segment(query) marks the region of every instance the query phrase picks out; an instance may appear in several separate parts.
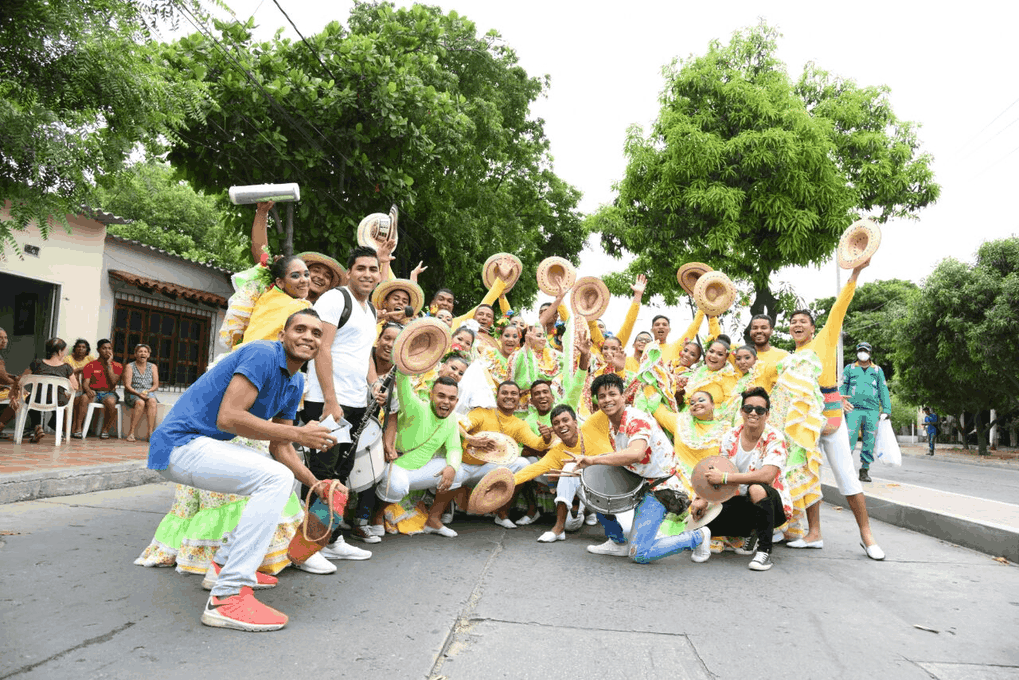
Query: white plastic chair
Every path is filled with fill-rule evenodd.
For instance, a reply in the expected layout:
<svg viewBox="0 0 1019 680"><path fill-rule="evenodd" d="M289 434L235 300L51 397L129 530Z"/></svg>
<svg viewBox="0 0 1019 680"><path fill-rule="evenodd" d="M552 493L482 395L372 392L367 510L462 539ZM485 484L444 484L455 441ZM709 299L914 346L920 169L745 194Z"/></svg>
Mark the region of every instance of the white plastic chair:
<svg viewBox="0 0 1019 680"><path fill-rule="evenodd" d="M103 404L92 401L88 405L82 428L83 435L87 436L90 430L90 426L95 410L103 410ZM118 439L123 437L123 415L121 405L123 402L122 396L115 407L117 423L116 427ZM97 429L101 431L102 419L97 421Z"/></svg>
<svg viewBox="0 0 1019 680"><path fill-rule="evenodd" d="M14 444L21 444L25 423L30 409L45 413L52 412L56 414L55 445L59 446L62 439L70 439L74 399L70 398L66 405L59 405L58 401L61 388L68 394L73 394L69 379L54 376L28 375L22 378L20 386L28 392L16 414L14 437Z"/></svg>

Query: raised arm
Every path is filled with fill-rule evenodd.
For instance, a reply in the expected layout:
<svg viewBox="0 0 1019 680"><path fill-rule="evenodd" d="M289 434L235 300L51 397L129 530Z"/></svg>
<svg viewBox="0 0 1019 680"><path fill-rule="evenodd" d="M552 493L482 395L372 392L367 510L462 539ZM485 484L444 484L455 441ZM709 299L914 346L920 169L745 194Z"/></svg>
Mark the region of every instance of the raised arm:
<svg viewBox="0 0 1019 680"><path fill-rule="evenodd" d="M640 310L642 301L642 297L645 291L647 279L645 275L641 274L636 277L634 283L630 285L633 293L630 307L624 320L616 336L620 340L625 352L625 349L629 342L631 334Z"/></svg>
<svg viewBox="0 0 1019 680"><path fill-rule="evenodd" d="M274 204L272 201L258 203L255 216L253 221L251 235L251 252L252 258L255 264L260 264L262 254L268 252L267 221L269 211Z"/></svg>

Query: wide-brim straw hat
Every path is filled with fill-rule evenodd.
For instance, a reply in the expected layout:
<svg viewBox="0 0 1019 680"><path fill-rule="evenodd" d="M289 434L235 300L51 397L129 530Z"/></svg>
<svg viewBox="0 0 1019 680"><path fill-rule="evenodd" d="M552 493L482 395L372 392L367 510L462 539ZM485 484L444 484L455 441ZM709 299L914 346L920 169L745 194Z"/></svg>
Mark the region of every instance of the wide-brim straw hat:
<svg viewBox="0 0 1019 680"><path fill-rule="evenodd" d="M722 503L709 503L700 519L694 519L691 515L686 527L686 531L692 531L705 526L718 517L722 510Z"/></svg>
<svg viewBox="0 0 1019 680"><path fill-rule="evenodd" d="M492 450L486 450L468 447L469 453L478 459L488 463L505 464L519 457L519 447L516 441L508 435L500 432L482 431L475 434L475 436L486 437L496 441L496 447Z"/></svg>
<svg viewBox="0 0 1019 680"><path fill-rule="evenodd" d="M705 499L710 502L721 503L731 498L737 494L739 485L734 483L713 485L707 482L706 474L709 469L714 468L724 473L735 473L739 471L730 459L724 456L710 456L700 461L695 467L690 478L691 484L697 496Z"/></svg>
<svg viewBox="0 0 1019 680"><path fill-rule="evenodd" d="M452 341L449 327L440 320L430 317L412 320L397 336L392 349L392 359L402 374L417 375L426 372L438 364L440 360L449 350Z"/></svg>
<svg viewBox="0 0 1019 680"><path fill-rule="evenodd" d="M468 500L468 512L472 514L485 514L496 510L506 504L512 497L515 486L513 473L507 468L501 467L487 473L474 488Z"/></svg>
<svg viewBox="0 0 1019 680"><path fill-rule="evenodd" d="M395 290L402 290L408 293L410 300L410 305L414 310L414 316L420 313L424 304L424 294L422 288L416 283L407 279L394 279L381 282L372 293L371 300L376 309L383 309L386 297Z"/></svg>
<svg viewBox="0 0 1019 680"><path fill-rule="evenodd" d="M573 287L571 295L571 304L576 313L589 320L596 319L604 313L610 301L610 293L605 283L599 278L591 276L585 276L577 280Z"/></svg>
<svg viewBox="0 0 1019 680"><path fill-rule="evenodd" d="M516 256L512 254L503 252L495 254L489 257L483 265L482 274L483 282L486 288L491 288L499 276L497 266L501 259L506 258L512 260L513 264L510 275L510 279L506 281L505 293L511 290L519 279L523 268L521 260Z"/></svg>
<svg viewBox="0 0 1019 680"><path fill-rule="evenodd" d="M872 220L865 218L855 222L847 228L840 239L836 253L838 264L842 269L854 269L870 259L877 251L881 241L881 231L878 225Z"/></svg>
<svg viewBox="0 0 1019 680"><path fill-rule="evenodd" d="M564 290L570 289L576 282L576 270L572 263L561 257L554 256L544 259L538 266L536 276L539 289L549 295L556 296Z"/></svg>
<svg viewBox="0 0 1019 680"><path fill-rule="evenodd" d="M719 271L711 271L700 276L694 288L693 296L697 307L709 316L719 316L730 308L736 300L737 289L728 276Z"/></svg>
<svg viewBox="0 0 1019 680"><path fill-rule="evenodd" d="M693 296L695 287L697 282L702 275L713 270L710 266L699 262L688 262L680 267L677 272L677 280L683 289L688 295Z"/></svg>
<svg viewBox="0 0 1019 680"><path fill-rule="evenodd" d="M359 245L377 249L390 235L398 243L397 223L398 219L398 209L394 204L388 215L383 213L372 213L361 220L357 229L357 240ZM386 237L380 236L379 231L384 226L388 226L389 232Z"/></svg>
<svg viewBox="0 0 1019 680"><path fill-rule="evenodd" d="M335 259L321 253L309 251L297 255L297 257L304 261L309 267L313 264L321 264L329 268L333 278L333 288L338 287L345 284L347 280L347 270Z"/></svg>

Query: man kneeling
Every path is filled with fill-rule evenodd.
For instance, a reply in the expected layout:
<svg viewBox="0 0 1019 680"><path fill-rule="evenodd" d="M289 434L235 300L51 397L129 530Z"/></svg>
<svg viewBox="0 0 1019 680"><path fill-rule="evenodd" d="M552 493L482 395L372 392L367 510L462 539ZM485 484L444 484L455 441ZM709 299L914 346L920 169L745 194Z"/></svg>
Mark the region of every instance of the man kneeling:
<svg viewBox="0 0 1019 680"><path fill-rule="evenodd" d="M255 599L252 589L276 586L276 578L256 573L268 548L296 478L312 488L328 503L328 486L320 483L301 461L291 442L325 450L336 443L329 430L313 421L299 428L293 425L305 383L300 367L315 355L321 343L322 324L314 310L306 309L289 316L277 342L255 341L241 346L198 379L179 399L161 425L151 434L148 465L167 480L219 493L251 496L234 531L217 551L207 579L215 581L201 621L206 625L252 632L278 630L287 623L287 616ZM248 448L228 441L236 436L268 441L273 461L261 457Z"/></svg>
<svg viewBox="0 0 1019 680"><path fill-rule="evenodd" d="M724 435L721 444L721 455L727 456L736 466L739 472L724 474L713 468L707 471L706 480L712 484L739 483L739 494L723 503L721 513L707 525L713 536L745 536L743 547L736 553L754 556L749 565L750 570L764 571L771 568L772 537L775 527L784 524L792 515L792 505L784 480L787 452L782 433L766 423L771 404L768 393L762 387L754 387L742 393L741 412L743 423ZM692 503L691 514L696 518L701 517L707 506L707 500L699 498ZM694 562L704 562L711 556L709 550L693 555Z"/></svg>

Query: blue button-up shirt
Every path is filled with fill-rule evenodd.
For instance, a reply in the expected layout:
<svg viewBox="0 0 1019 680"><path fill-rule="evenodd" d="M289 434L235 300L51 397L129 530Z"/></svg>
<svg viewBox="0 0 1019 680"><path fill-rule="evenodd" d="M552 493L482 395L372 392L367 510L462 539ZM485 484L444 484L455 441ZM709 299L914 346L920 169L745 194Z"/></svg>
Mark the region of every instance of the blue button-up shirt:
<svg viewBox="0 0 1019 680"><path fill-rule="evenodd" d="M220 407L227 388L234 375L243 375L258 389L258 396L248 412L267 421L277 417L294 421L303 391L305 377L300 372L290 375L281 342L255 341L243 345L224 358L195 382L180 398L160 425L151 435L148 462L148 469L161 470L167 467L172 450L202 436L225 441L232 439L235 435L218 429L217 422Z"/></svg>

